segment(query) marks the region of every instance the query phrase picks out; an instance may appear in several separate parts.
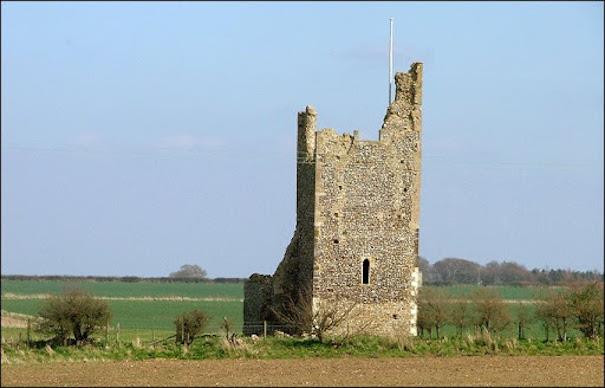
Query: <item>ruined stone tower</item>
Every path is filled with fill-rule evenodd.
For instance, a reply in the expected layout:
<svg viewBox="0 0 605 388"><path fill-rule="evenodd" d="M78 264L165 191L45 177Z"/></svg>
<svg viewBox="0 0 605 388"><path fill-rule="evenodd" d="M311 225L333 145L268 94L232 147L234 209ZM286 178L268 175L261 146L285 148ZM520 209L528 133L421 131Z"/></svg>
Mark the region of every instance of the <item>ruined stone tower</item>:
<svg viewBox="0 0 605 388"><path fill-rule="evenodd" d="M311 106L298 114L297 174L297 218L296 229L283 259L273 276L253 274L246 283L244 306L244 334L262 333L262 321L269 321L269 330L289 331L284 317L293 306L308 306L310 316L316 317L320 310L332 308L347 312L342 324L333 330L359 330L378 335L416 335L416 297L418 285L419 207L421 159L421 139L422 63L414 63L408 72L395 74L396 96L388 109L377 141L359 139L359 133L338 135L334 129L316 130L317 113Z"/></svg>

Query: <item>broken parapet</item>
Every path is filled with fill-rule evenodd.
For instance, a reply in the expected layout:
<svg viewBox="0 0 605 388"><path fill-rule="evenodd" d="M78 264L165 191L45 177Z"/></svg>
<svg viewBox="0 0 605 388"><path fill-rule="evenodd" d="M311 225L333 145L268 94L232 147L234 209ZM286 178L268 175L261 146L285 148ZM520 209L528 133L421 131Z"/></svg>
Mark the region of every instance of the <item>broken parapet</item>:
<svg viewBox="0 0 605 388"><path fill-rule="evenodd" d="M312 106L307 106L304 112L298 112L298 137L297 141L298 157L298 162L306 162L311 161L314 157L315 140L316 118L317 114L315 110Z"/></svg>
<svg viewBox="0 0 605 388"><path fill-rule="evenodd" d="M398 72L395 77L396 85L396 93L395 98L388 108L384 120L379 137L381 141L390 141L401 136L402 132L411 130L414 131L421 131L422 127L421 119L422 115L421 104L422 106L422 75L423 67L421 63L414 63L411 67L409 72Z"/></svg>

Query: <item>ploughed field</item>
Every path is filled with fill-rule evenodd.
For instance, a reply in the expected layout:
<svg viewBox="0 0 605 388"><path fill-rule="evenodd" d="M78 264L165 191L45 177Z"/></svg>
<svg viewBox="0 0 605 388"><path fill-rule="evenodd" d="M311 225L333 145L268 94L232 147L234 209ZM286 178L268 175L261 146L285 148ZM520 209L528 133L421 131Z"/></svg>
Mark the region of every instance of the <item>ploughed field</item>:
<svg viewBox="0 0 605 388"><path fill-rule="evenodd" d="M556 357L492 356L467 357L351 358L326 359L250 360L243 359L194 361L168 360L93 362L83 363L58 363L2 365L1 386L211 386L382 386L386 385L403 386L603 386L603 356L560 356Z"/></svg>
<svg viewBox="0 0 605 388"><path fill-rule="evenodd" d="M145 281L129 282L123 281L69 280L22 280L2 279L1 286L3 312L36 315L45 297L61 292L64 288L79 287L107 300L113 313L113 317L108 335L122 339L133 339L137 337L143 340L149 340L172 334L174 318L180 313L194 309L202 309L210 315L207 333L219 333L224 316L232 321L236 330L241 330L243 319L243 282L231 283L203 282L196 283ZM520 303L534 303L546 289L538 287L521 287L504 286L495 288L507 302L512 314ZM478 286L451 286L443 287L453 300L464 300ZM2 325L2 337L15 337L26 334L23 322L19 325ZM543 329L537 321L528 328L527 334L534 338L544 337ZM514 325L510 325L507 333L511 336L515 336ZM453 333L453 329L446 326L442 333L447 335Z"/></svg>

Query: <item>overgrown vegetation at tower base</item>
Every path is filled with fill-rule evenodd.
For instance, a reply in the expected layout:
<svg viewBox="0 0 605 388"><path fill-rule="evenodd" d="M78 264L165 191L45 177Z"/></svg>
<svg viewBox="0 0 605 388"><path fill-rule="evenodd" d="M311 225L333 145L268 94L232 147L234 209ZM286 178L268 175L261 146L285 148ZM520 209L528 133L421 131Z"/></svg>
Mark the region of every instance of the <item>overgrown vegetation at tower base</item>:
<svg viewBox="0 0 605 388"><path fill-rule="evenodd" d="M224 316L222 326L226 336L200 335L208 317L203 311L193 311L178 316L175 322L176 335L151 341L143 341L138 337L126 339L118 336L108 336L107 331L92 337L90 343L80 342L78 346L67 347L50 340L31 340L14 342L2 340L2 363L37 361L118 360L131 359L138 360L159 358L182 359L258 358L263 359L310 357L337 357L342 356L383 357L485 355L603 355L603 295L601 285L594 284L579 288L555 291L537 306L520 305L509 312L498 293L485 291L472 293L470 301L449 299L439 290L426 289L420 294L419 317L420 337L410 337L403 333L398 338L335 334L324 337L316 334L293 337L277 332L275 337L238 337L231 322ZM525 331L532 320L542 320L547 334L546 338ZM510 336L510 326L517 327L518 332ZM548 336L549 329L558 335ZM430 333L434 327L435 337Z"/></svg>
<svg viewBox="0 0 605 388"><path fill-rule="evenodd" d="M342 342L337 340L323 342L308 338L293 337L239 338L234 342L220 336L209 336L197 339L189 346L183 346L170 342L159 345L142 345L140 341L107 345L102 343L84 345L76 347L57 347L26 348L2 347L2 364L30 362L126 360L167 359L200 360L205 359L247 358L252 359L276 359L318 357L329 358L349 356L358 357L395 357L436 356L526 355L556 356L561 355L604 355L604 338L588 339L577 337L564 342L554 341L547 342L498 337L493 337L486 332L460 337L444 337L440 339L430 339L403 337L399 339L371 336L357 336L349 338Z"/></svg>

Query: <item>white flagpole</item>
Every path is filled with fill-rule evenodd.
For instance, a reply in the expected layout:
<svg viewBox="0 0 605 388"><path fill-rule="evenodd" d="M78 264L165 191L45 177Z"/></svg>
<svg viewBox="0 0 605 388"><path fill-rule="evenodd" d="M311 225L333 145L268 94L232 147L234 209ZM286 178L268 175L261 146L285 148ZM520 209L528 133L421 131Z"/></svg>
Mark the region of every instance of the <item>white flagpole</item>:
<svg viewBox="0 0 605 388"><path fill-rule="evenodd" d="M393 17L389 18L390 30L389 56L389 106L392 101L392 94L393 72Z"/></svg>

